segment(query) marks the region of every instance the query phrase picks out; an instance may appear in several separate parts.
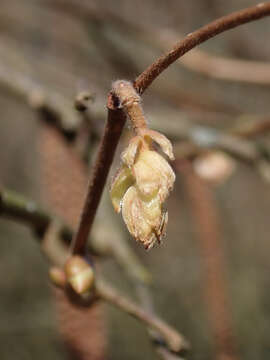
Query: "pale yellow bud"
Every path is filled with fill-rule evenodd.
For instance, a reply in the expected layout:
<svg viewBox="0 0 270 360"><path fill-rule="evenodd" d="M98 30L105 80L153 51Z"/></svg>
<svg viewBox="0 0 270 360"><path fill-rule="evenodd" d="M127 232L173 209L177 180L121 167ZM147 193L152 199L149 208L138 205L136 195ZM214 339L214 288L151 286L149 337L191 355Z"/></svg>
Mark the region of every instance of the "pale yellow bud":
<svg viewBox="0 0 270 360"><path fill-rule="evenodd" d="M148 137L158 144L164 153L168 156L170 160L174 160L174 157L173 150L171 142L167 139L167 137L162 134L158 132L147 128L142 128L144 129L140 129L140 133L144 138L148 138Z"/></svg>
<svg viewBox="0 0 270 360"><path fill-rule="evenodd" d="M94 283L94 273L91 265L86 262L82 257L76 255L71 257L66 263L65 267L65 271L68 283L70 284L74 291L78 294L83 294L91 289Z"/></svg>
<svg viewBox="0 0 270 360"><path fill-rule="evenodd" d="M133 172L136 179L136 183L139 189L143 195L148 196L158 193L159 198L161 202L164 202L172 188L175 180L175 175L171 167L165 159L155 151L146 150L148 151L141 151L135 164L133 168Z"/></svg>
<svg viewBox="0 0 270 360"><path fill-rule="evenodd" d="M130 140L128 147L123 151L122 155L121 153L121 158L123 162L124 163L129 167L131 167L135 162L136 157L140 146L142 142L142 141L141 137L137 136L136 136Z"/></svg>
<svg viewBox="0 0 270 360"><path fill-rule="evenodd" d="M217 185L222 183L226 181L232 174L235 168L235 161L228 155L220 151L213 151L213 152L202 155L196 158L193 164L193 167L196 174L206 181Z"/></svg>
<svg viewBox="0 0 270 360"><path fill-rule="evenodd" d="M115 211L119 213L121 210L121 204L123 197L127 190L135 181L130 169L128 167L124 166L123 167L119 169L111 185L110 193L113 206L114 206Z"/></svg>
<svg viewBox="0 0 270 360"><path fill-rule="evenodd" d="M51 269L50 267L49 274L50 279L53 283L53 284L61 288L64 288L66 284L67 279L66 278L65 272L61 269L57 267L52 267Z"/></svg>
<svg viewBox="0 0 270 360"><path fill-rule="evenodd" d="M160 242L162 237L165 233L167 217L163 212L159 201L157 197L153 197L152 199L145 199L136 188L135 186L131 186L124 196L122 204L122 215L130 233L136 240L142 242L146 249L150 249L154 245L156 241Z"/></svg>
<svg viewBox="0 0 270 360"><path fill-rule="evenodd" d="M122 211L123 220L126 224L129 231L134 238L142 243L146 249L150 249L156 242L160 242L165 233L168 219L168 213L163 208L163 204L173 187L175 179L175 175L169 163L158 153L152 149L152 140L159 144L164 153L171 159L174 158L170 141L160 133L144 128L140 128L137 135L130 142L128 146L122 154L122 160L123 164L114 179L111 188L110 193L113 205L117 212Z"/></svg>

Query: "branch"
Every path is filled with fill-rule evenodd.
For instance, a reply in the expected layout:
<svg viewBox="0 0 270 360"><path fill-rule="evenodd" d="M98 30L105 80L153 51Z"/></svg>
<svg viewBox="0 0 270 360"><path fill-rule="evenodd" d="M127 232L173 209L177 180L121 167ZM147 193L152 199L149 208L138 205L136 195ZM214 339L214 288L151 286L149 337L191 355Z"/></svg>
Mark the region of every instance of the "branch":
<svg viewBox="0 0 270 360"><path fill-rule="evenodd" d="M21 195L11 191L1 189L0 194L0 216L9 218L23 222L30 226L37 231L41 233L45 232L51 220L50 216L46 212L41 209L32 201L27 199Z"/></svg>
<svg viewBox="0 0 270 360"><path fill-rule="evenodd" d="M223 32L249 22L254 21L266 16L270 16L270 1L265 3L261 3L253 7L238 11L226 16L220 18L214 21L192 33L191 33L183 40L175 45L173 49L162 56L147 68L134 82L134 86L141 95L161 73L169 66L179 58L198 45Z"/></svg>
<svg viewBox="0 0 270 360"><path fill-rule="evenodd" d="M172 352L178 353L183 350L189 350L189 345L185 338L181 335L175 330L169 326L162 320L156 316L150 313L145 311L139 306L134 303L118 293L111 287L103 282L99 282L96 287L97 291L97 295L99 296L104 300L119 308L123 311L136 318L152 329L158 332L163 338Z"/></svg>
<svg viewBox="0 0 270 360"><path fill-rule="evenodd" d="M101 197L115 152L126 120L126 116L121 110L117 109L115 110L113 95L109 95L108 102L108 116L98 153L94 166L92 177L88 187L88 190L84 206L82 213L78 230L74 237L72 247L72 252L75 254L83 254L85 247L95 216Z"/></svg>
<svg viewBox="0 0 270 360"><path fill-rule="evenodd" d="M220 130L205 126L191 126L186 128L186 133L182 132L182 140L187 140L191 143L189 148L184 147L182 142L175 146L175 151L176 157L187 157L195 155L201 152L202 149L220 149L224 151L229 153L237 158L247 162L254 165L261 155L259 149L250 141L234 134L233 132L229 133Z"/></svg>
<svg viewBox="0 0 270 360"><path fill-rule="evenodd" d="M33 201L13 191L1 188L0 193L0 217L7 218L22 223L32 228L39 237L40 239L47 232L50 225L53 224L57 224L58 233L63 239L66 244L70 244L73 236L73 230L54 214L49 213L47 210L43 209ZM136 282L145 283L149 283L151 276L147 270L137 258L135 254L125 241L111 243L109 239L105 245L99 243L101 242L92 237L88 244L87 250L92 254L97 256L106 257L110 256L114 258L129 276Z"/></svg>
<svg viewBox="0 0 270 360"><path fill-rule="evenodd" d="M17 221L22 221L35 230L42 230L37 233L42 240L41 245L44 253L51 263L60 266L64 265L68 252L68 248L67 244L63 239L63 234L65 240L71 239L72 230L64 224L58 219L53 217L37 207L34 203L19 195L10 191L2 190L0 196L0 216L7 217ZM126 298L111 287L98 280L96 282L97 296L101 299L114 305L136 318L151 328L155 329L160 335L165 347L168 345L169 349L176 352L189 348L188 342L175 330L158 317L147 313L142 308Z"/></svg>
<svg viewBox="0 0 270 360"><path fill-rule="evenodd" d="M33 110L37 111L44 120L52 122L65 134L69 136L74 134L80 122L80 117L72 106L72 102L70 102L60 94L51 90L48 90L30 78L18 72L13 68L10 68L2 63L0 65L0 85L4 86L17 96L23 99Z"/></svg>
<svg viewBox="0 0 270 360"><path fill-rule="evenodd" d="M197 49L192 49L194 50L177 61L178 65L183 66L188 69L212 78L229 81L263 85L270 85L270 67L269 63L260 61L244 60L233 58L227 58L220 56L213 55L203 50ZM148 41L154 42L159 49L163 49L165 51L180 38L185 38L176 32L168 29L162 30L161 30L146 27L137 29L141 34L141 39Z"/></svg>

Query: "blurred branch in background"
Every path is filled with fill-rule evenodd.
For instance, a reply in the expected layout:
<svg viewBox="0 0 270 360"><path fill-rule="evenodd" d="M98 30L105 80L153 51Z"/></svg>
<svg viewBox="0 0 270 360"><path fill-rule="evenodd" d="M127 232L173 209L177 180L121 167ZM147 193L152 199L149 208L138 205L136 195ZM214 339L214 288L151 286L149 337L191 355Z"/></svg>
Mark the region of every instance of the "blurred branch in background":
<svg viewBox="0 0 270 360"><path fill-rule="evenodd" d="M14 69L8 68L1 64L0 67L0 82L1 86L4 86L17 96L21 97L47 121L56 123L59 128L63 130L64 133L72 135L80 122L80 118L74 109L72 109L69 102L60 94L56 93L50 89L46 89L42 86L23 74L18 72Z"/></svg>
<svg viewBox="0 0 270 360"><path fill-rule="evenodd" d="M266 85L270 85L270 67L268 63L264 62L243 60L226 58L209 54L205 51L194 49L193 51L181 59L178 63L191 70L216 79L238 82L242 82L254 84ZM165 51L176 43L181 38L185 37L169 29L153 29L147 24L140 25L134 21L132 23L120 15L105 8L100 8L88 2L82 1L79 3L73 0L68 0L64 2L60 0L55 1L50 5L62 8L66 11L76 13L83 18L88 20L94 18L102 22L106 21L115 23L132 31L133 36L139 37L140 41L150 43Z"/></svg>
<svg viewBox="0 0 270 360"><path fill-rule="evenodd" d="M245 82L253 84L270 85L270 68L269 64L264 62L232 59L211 55L205 51L195 49L178 61L179 64L186 67L190 70L195 71L207 76L223 80L238 82ZM127 28L131 31L133 36L139 37L139 40L158 47L165 51L175 44L181 38L185 39L182 35L168 29L161 30L157 28L153 29L147 24L140 25L134 21L132 23L119 15L118 13L111 11L106 8L100 8L91 3L83 1L79 3L73 0L68 0L64 2L60 0L52 3L48 0L48 2L51 6L58 7L69 13L76 14L86 21L93 20L103 22L112 22L122 27ZM243 23L257 19L258 10L255 10L251 17L243 21ZM266 7L260 6L259 9L267 13L267 3ZM267 16L267 14L258 16ZM232 26L240 25L238 23ZM161 90L166 93L164 89Z"/></svg>
<svg viewBox="0 0 270 360"><path fill-rule="evenodd" d="M146 89L154 80L158 75L179 58L198 45L223 32L249 22L254 21L266 16L270 16L270 1L265 3L261 3L257 5L231 14L223 17L210 23L196 31L191 33L181 41L173 46L173 50L162 56L151 65L135 80L134 87L142 94Z"/></svg>

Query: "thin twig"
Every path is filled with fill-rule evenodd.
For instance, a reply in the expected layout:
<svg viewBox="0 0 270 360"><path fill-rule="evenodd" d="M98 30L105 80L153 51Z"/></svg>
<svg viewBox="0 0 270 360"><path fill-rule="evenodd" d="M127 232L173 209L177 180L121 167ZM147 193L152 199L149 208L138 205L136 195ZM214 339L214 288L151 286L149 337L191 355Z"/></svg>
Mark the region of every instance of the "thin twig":
<svg viewBox="0 0 270 360"><path fill-rule="evenodd" d="M266 85L270 83L270 67L269 63L260 61L242 60L234 58L228 58L212 55L205 51L196 49L179 61L178 64L188 69L212 78L229 81L234 81L255 84ZM95 19L97 21L116 24L121 28L127 29L134 36L145 43L149 44L165 51L182 37L179 33L170 29L163 29L155 28L148 24L138 24L137 20L127 19L116 12L104 7L101 9L88 1L80 1L80 4L75 0L56 0L58 1L47 0L49 5L80 17L87 21Z"/></svg>
<svg viewBox="0 0 270 360"><path fill-rule="evenodd" d="M45 237L41 236L36 237L38 238L42 237L42 248L49 261L55 265L62 266L67 254L68 248L66 244L61 237L64 228L68 232L72 232L69 228L60 222L57 218L53 220L49 214L39 208L32 202L19 195L6 190L2 190L0 200L0 216L8 217L16 221L22 221L31 228L35 230L41 226L45 233ZM157 331L160 335L160 341L164 342L163 346L167 346L171 350L177 352L188 349L189 346L184 337L158 317L153 315L120 294L113 288L98 279L96 283L97 294L101 299L113 304L123 311L133 316L149 327Z"/></svg>
<svg viewBox="0 0 270 360"><path fill-rule="evenodd" d="M157 331L161 334L163 338L166 342L170 350L177 353L183 350L189 349L189 345L186 339L185 339L175 330L164 322L159 318L152 314L143 310L142 308L121 295L114 289L108 285L100 281L97 285L97 295L101 297L104 300L116 306L127 313L134 317L138 319L149 327Z"/></svg>
<svg viewBox="0 0 270 360"><path fill-rule="evenodd" d="M88 187L86 199L82 213L78 230L73 239L72 250L73 254L81 254L84 252L87 241L95 216L107 178L117 145L119 141L126 119L125 113L120 110L115 108L113 96L109 94L108 103L108 115L105 128L94 167L91 180Z"/></svg>
<svg viewBox="0 0 270 360"><path fill-rule="evenodd" d="M80 122L80 117L72 107L70 102L63 96L55 91L49 90L24 74L17 72L14 68L10 68L2 63L0 65L0 82L1 86L4 86L17 96L25 100L28 105L34 110L38 112L42 118L47 121L54 122L59 129L67 135L73 135L76 131L77 127Z"/></svg>
<svg viewBox="0 0 270 360"><path fill-rule="evenodd" d="M177 64L190 70L211 78L228 81L248 83L253 84L266 85L270 85L270 67L269 63L260 61L244 60L213 55L204 50L196 49L192 49L194 50L177 61ZM182 36L176 32L171 30L155 31L149 28L148 32L159 48L166 50Z"/></svg>
<svg viewBox="0 0 270 360"><path fill-rule="evenodd" d="M58 232L66 244L70 244L73 236L73 230L54 214L50 213L47 209L44 209L34 201L14 191L4 188L0 189L0 217L6 218L26 225L32 228L40 239L48 229L51 224L57 224ZM146 283L150 283L151 276L147 270L139 260L127 243L119 241L116 243L112 243L108 240L108 245L103 246L99 241L92 237L88 243L87 250L91 254L102 257L113 257L116 261L124 270L129 277L135 282Z"/></svg>
<svg viewBox="0 0 270 360"><path fill-rule="evenodd" d="M0 189L0 216L24 222L24 223L28 224L33 228L39 232L44 233L46 230L52 218L43 210L36 205L33 201L28 199L21 195L9 190L5 189L6 190Z"/></svg>
<svg viewBox="0 0 270 360"><path fill-rule="evenodd" d="M226 16L220 18L206 25L194 32L189 34L185 39L175 45L174 48L159 58L142 73L137 78L134 83L134 86L141 95L151 84L165 69L179 58L196 46L217 35L223 32L249 22L254 21L266 16L270 16L270 1L265 3L261 3L253 7L238 11Z"/></svg>

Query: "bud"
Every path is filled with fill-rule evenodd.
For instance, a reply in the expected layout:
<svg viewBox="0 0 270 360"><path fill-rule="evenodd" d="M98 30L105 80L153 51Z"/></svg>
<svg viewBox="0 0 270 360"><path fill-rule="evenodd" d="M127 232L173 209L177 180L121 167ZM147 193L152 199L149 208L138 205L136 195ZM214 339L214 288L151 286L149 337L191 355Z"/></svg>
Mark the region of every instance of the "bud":
<svg viewBox="0 0 270 360"><path fill-rule="evenodd" d="M136 241L142 242L145 248L148 249L152 248L156 241L160 242L165 233L167 222L167 211L163 211L158 197L156 196L150 199L144 199L138 190L132 185L127 191L123 199L122 211L122 215L130 233L132 234Z"/></svg>
<svg viewBox="0 0 270 360"><path fill-rule="evenodd" d="M114 178L113 181L110 192L112 203L116 212L119 213L121 210L121 205L123 197L127 190L135 181L130 169L128 167L124 166L123 167L119 169Z"/></svg>
<svg viewBox="0 0 270 360"><path fill-rule="evenodd" d="M141 151L137 161L134 165L133 170L134 176L136 179L136 183L141 193L147 197L152 195L156 193L162 203L166 199L170 191L172 190L175 179L175 175L171 167L165 159L155 151L145 150L147 151Z"/></svg>
<svg viewBox="0 0 270 360"><path fill-rule="evenodd" d="M129 168L135 163L136 157L138 153L138 151L142 143L141 137L140 136L136 136L131 139L129 144L127 148L125 149L121 155L122 162L126 164Z"/></svg>
<svg viewBox="0 0 270 360"><path fill-rule="evenodd" d="M52 267L51 269L50 267L49 274L50 279L53 283L53 284L61 288L64 288L66 284L66 277L65 272L61 269L57 267Z"/></svg>
<svg viewBox="0 0 270 360"><path fill-rule="evenodd" d="M77 294L83 294L91 289L93 285L94 281L94 273L91 265L87 262L81 257L77 255L75 255L68 260L65 265L65 272L68 282Z"/></svg>
<svg viewBox="0 0 270 360"><path fill-rule="evenodd" d="M159 145L164 153L168 156L170 160L174 160L174 157L172 145L170 141L162 134L158 132L147 128L142 128L144 129L140 129L140 133L145 139L149 138L151 139Z"/></svg>
<svg viewBox="0 0 270 360"><path fill-rule="evenodd" d="M163 204L172 188L175 180L175 175L169 163L158 153L151 148L152 139L159 144L161 148L170 159L174 158L170 141L163 134L144 128L139 130L139 135L135 136L130 142L121 157L123 164L112 182L110 193L113 205L117 212L122 211L123 219L129 231L134 238L142 243L146 249L152 248L155 243L160 241L165 234L168 217L167 211L163 209Z"/></svg>

